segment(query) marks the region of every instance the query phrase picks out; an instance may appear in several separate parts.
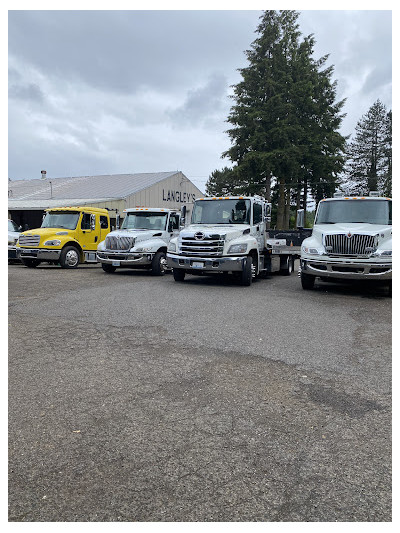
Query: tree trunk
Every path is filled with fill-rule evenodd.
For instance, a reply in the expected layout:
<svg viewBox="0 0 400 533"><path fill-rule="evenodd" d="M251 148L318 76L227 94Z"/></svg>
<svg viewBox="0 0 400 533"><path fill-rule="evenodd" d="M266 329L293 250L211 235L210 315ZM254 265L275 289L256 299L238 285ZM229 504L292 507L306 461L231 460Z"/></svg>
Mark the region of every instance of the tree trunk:
<svg viewBox="0 0 400 533"><path fill-rule="evenodd" d="M285 215L285 219L284 223L285 223L284 229L290 229L290 211L291 195L291 191L290 187L289 187L286 192L286 198Z"/></svg>
<svg viewBox="0 0 400 533"><path fill-rule="evenodd" d="M284 229L284 225L285 203L285 181L284 177L279 179L278 195L278 199L277 220L277 229Z"/></svg>

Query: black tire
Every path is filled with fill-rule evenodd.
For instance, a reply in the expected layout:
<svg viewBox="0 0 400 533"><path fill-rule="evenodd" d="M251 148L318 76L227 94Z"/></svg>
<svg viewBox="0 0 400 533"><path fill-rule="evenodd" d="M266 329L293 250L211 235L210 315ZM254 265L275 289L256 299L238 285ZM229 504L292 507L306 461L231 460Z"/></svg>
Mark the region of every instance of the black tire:
<svg viewBox="0 0 400 533"><path fill-rule="evenodd" d="M287 257L281 259L281 263L280 274L286 276L288 276L292 274L294 267L294 261L292 257L291 256L287 256Z"/></svg>
<svg viewBox="0 0 400 533"><path fill-rule="evenodd" d="M116 267L112 265L104 263L102 263L101 266L104 272L109 273L114 273L116 271Z"/></svg>
<svg viewBox="0 0 400 533"><path fill-rule="evenodd" d="M21 262L27 267L30 268L34 268L38 266L41 262L40 260L34 259L29 259L21 258Z"/></svg>
<svg viewBox="0 0 400 533"><path fill-rule="evenodd" d="M75 268L78 266L80 259L80 253L78 249L74 246L67 246L62 249L59 262L62 268L66 268L70 269Z"/></svg>
<svg viewBox="0 0 400 533"><path fill-rule="evenodd" d="M167 267L166 253L162 252L157 252L154 256L153 258L151 267L152 275L157 276L161 276L165 275Z"/></svg>
<svg viewBox="0 0 400 533"><path fill-rule="evenodd" d="M184 281L185 275L186 274L185 270L181 269L173 269L173 276L175 281L180 282Z"/></svg>
<svg viewBox="0 0 400 533"><path fill-rule="evenodd" d="M314 286L315 280L315 276L314 276L301 272L301 280L302 288L305 290L312 290Z"/></svg>
<svg viewBox="0 0 400 533"><path fill-rule="evenodd" d="M250 286L252 282L253 275L252 274L252 265L253 261L251 256L248 256L245 261L244 264L243 269L240 276L240 282L242 286Z"/></svg>
<svg viewBox="0 0 400 533"><path fill-rule="evenodd" d="M388 283L387 287L387 291L388 297L392 298L392 281L391 279Z"/></svg>

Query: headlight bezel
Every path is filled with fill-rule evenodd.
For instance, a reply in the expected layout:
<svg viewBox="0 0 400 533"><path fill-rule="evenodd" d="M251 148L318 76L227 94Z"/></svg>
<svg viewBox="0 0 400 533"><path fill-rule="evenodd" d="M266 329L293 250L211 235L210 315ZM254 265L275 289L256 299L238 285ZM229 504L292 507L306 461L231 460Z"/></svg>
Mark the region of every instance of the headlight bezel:
<svg viewBox="0 0 400 533"><path fill-rule="evenodd" d="M177 251L177 246L175 242L169 242L167 250L168 252L172 252L173 253Z"/></svg>
<svg viewBox="0 0 400 533"><path fill-rule="evenodd" d="M43 245L46 246L60 246L61 244L61 240L57 239L53 239L45 241Z"/></svg>
<svg viewBox="0 0 400 533"><path fill-rule="evenodd" d="M228 254L245 254L247 253L248 243L245 243L241 242L243 243L239 243L233 244L231 245L228 250Z"/></svg>

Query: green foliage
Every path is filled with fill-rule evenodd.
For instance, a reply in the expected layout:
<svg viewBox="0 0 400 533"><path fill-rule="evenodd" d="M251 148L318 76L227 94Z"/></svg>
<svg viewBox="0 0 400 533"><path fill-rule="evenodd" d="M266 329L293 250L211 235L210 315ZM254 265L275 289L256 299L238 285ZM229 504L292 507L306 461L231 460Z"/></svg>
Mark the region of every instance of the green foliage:
<svg viewBox="0 0 400 533"><path fill-rule="evenodd" d="M392 112L388 110L378 99L357 123L354 140L349 143L347 149L348 159L345 172L345 177L342 183L342 188L350 193L361 191L365 193L372 191L378 191L386 196L391 196L392 190Z"/></svg>
<svg viewBox="0 0 400 533"><path fill-rule="evenodd" d="M314 60L313 55L315 41L311 35L302 39L297 22L300 13L290 10L269 10L264 12L256 32L258 36L246 52L249 65L239 70L243 79L233 87L233 105L226 121L232 126L227 132L233 145L221 156L228 158L234 165L230 177L234 183L234 189L243 194L261 194L269 199L276 189L278 205L278 224L282 223L285 206L293 196L299 198L302 191L302 203L305 208L307 193L311 192L317 200L334 192L344 161L345 138L338 133L343 116L339 113L345 101L335 102L336 92L336 82L331 82L333 67L323 68L329 56Z"/></svg>

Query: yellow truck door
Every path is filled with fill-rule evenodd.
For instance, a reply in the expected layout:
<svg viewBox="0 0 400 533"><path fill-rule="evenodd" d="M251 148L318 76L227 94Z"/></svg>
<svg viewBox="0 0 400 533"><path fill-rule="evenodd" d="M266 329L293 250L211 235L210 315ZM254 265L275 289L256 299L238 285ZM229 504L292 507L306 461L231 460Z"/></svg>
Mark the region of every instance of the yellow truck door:
<svg viewBox="0 0 400 533"><path fill-rule="evenodd" d="M87 251L96 251L98 245L100 241L100 220L99 214L89 213L83 212L77 230L78 235L77 236L80 243L84 252Z"/></svg>

